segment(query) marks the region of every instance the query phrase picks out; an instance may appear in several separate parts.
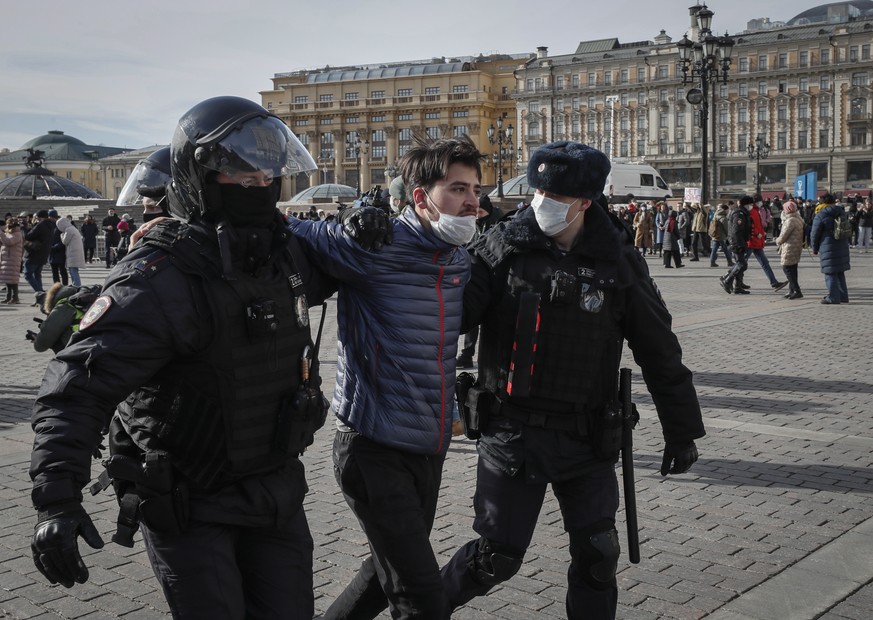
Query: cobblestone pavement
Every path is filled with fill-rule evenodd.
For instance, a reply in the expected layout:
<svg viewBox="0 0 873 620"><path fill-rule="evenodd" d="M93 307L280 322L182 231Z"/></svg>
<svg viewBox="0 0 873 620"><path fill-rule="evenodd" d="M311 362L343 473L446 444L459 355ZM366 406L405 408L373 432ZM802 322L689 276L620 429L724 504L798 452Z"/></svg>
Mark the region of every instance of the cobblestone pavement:
<svg viewBox="0 0 873 620"><path fill-rule="evenodd" d="M701 459L688 475L662 478L658 472L662 439L651 401L628 351L625 363L635 370L634 394L643 417L634 441L643 562L631 566L623 554L619 568L619 618L645 620L659 618L737 620L873 619L873 354L873 254L852 253L853 268L847 275L852 303L838 306L820 305L825 286L815 258L804 253L799 274L805 298L789 302L769 287L757 262L751 261L747 278L752 295L737 297L723 293L716 278L725 270L711 268L706 260L666 272L658 259L649 257L650 268L671 312L699 393L709 435L699 442ZM37 311L21 305L0 307L0 327L5 335L0 367L0 618L41 619L55 618L147 620L170 617L139 541L132 551L110 543L99 553L86 549L92 580L71 590L47 585L32 566L28 544L34 521L27 470L32 436L28 418L48 355L35 353L23 337ZM326 426L304 458L311 490L305 505L315 540L316 611L322 613L351 577L367 551L365 539L337 489L330 460L331 425ZM549 493L524 567L512 580L454 613L454 618L563 618L568 545L555 498ZM471 535L476 452L472 441L456 440L447 457L440 507L431 539L442 563ZM85 502L107 541L115 516L115 500L104 494ZM325 332L323 366L327 392L333 391L335 307L331 302ZM106 269L88 266L85 283L101 282ZM779 276L778 260L771 246L767 252Z"/></svg>

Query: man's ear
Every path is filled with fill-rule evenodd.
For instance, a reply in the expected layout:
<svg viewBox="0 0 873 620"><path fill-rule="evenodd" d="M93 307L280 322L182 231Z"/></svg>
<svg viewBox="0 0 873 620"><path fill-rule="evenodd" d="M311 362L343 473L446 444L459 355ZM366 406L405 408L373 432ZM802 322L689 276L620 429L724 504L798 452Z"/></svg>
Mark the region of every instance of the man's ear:
<svg viewBox="0 0 873 620"><path fill-rule="evenodd" d="M580 207L580 212L584 212L585 211L593 204L594 204L592 200L590 199L580 199L579 203Z"/></svg>
<svg viewBox="0 0 873 620"><path fill-rule="evenodd" d="M413 190L412 195L413 203L415 207L423 209L427 209L427 197L425 192L422 187L417 187Z"/></svg>

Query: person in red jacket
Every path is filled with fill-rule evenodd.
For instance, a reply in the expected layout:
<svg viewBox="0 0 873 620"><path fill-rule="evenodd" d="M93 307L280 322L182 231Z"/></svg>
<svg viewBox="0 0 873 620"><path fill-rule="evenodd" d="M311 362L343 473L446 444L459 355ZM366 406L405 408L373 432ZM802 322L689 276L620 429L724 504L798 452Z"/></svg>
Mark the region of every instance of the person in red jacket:
<svg viewBox="0 0 873 620"><path fill-rule="evenodd" d="M750 208L750 219L752 226L751 233L747 245L747 260L750 255L754 255L769 281L774 291L779 291L787 285L787 281L778 281L770 265L764 250L766 235L766 226L763 221L761 214L761 209L763 202L760 196L756 196L755 201L755 205Z"/></svg>

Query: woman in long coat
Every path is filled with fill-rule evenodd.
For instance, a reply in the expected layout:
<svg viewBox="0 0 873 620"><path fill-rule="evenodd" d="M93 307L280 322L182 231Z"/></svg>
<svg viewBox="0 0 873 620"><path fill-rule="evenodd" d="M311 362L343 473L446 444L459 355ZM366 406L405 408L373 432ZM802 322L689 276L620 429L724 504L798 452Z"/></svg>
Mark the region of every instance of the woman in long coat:
<svg viewBox="0 0 873 620"><path fill-rule="evenodd" d="M633 224L635 231L635 247L639 250L642 255L653 254L652 247L652 230L654 218L651 211L644 205L639 209L634 217Z"/></svg>
<svg viewBox="0 0 873 620"><path fill-rule="evenodd" d="M655 216L655 247L660 257L662 254L664 236L668 220L668 207L666 203L659 203L657 207L657 212Z"/></svg>
<svg viewBox="0 0 873 620"><path fill-rule="evenodd" d="M783 210L780 233L775 242L780 255L781 265L789 283L789 292L784 296L789 299L798 299L803 297L798 280L798 265L802 252L805 225L796 205L793 201L788 201L783 204Z"/></svg>
<svg viewBox="0 0 873 620"><path fill-rule="evenodd" d="M844 273L850 269L849 239L834 239L835 219L847 217L841 205L835 204L833 198L827 194L816 208L810 235L810 239L814 255L820 255L821 271L824 275L828 294L822 300L821 304L837 304L850 302Z"/></svg>
<svg viewBox="0 0 873 620"><path fill-rule="evenodd" d="M24 247L24 236L20 229L19 221L11 217L6 220L5 227L0 230L0 283L6 284L6 296L3 304L19 304L18 286L20 277Z"/></svg>

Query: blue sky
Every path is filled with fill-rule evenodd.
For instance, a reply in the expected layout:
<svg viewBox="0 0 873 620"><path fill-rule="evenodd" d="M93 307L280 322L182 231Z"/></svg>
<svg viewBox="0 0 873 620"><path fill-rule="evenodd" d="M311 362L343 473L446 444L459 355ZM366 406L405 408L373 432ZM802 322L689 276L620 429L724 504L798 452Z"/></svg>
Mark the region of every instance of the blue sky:
<svg viewBox="0 0 873 620"><path fill-rule="evenodd" d="M571 53L582 40L616 37L623 43L654 38L663 28L676 41L688 30L690 0L614 0L593 5L576 0L500 1L442 0L436 12L431 3L400 3L395 0L324 0L304 4L296 0L262 0L248 4L234 0L153 0L133 2L122 0L46 0L18 3L4 15L4 31L0 41L0 148L17 149L26 141L49 130L61 130L90 144L136 148L169 141L179 116L198 101L217 95L238 95L260 102L259 92L270 89L272 75L299 69L493 53L528 53L545 44L551 54ZM715 13L713 31L741 32L751 18L768 17L774 21L787 21L802 11L823 3L792 0L713 0L707 4Z"/></svg>

